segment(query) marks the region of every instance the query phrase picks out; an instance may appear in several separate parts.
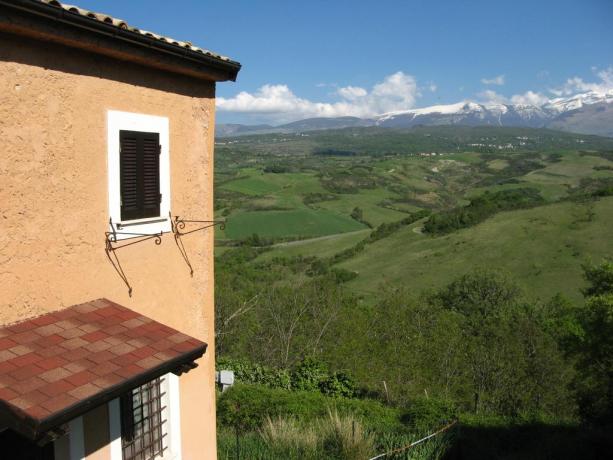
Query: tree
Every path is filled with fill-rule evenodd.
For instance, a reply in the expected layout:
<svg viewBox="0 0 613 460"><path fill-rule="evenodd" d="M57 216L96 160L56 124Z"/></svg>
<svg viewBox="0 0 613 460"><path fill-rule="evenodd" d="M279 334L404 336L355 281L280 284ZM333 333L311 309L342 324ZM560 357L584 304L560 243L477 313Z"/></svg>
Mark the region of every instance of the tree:
<svg viewBox="0 0 613 460"><path fill-rule="evenodd" d="M357 207L356 207L352 210L351 215L351 217L355 220L361 222L363 219L363 211L361 208Z"/></svg>
<svg viewBox="0 0 613 460"><path fill-rule="evenodd" d="M584 265L584 278L590 283L589 287L583 290L584 297L589 297L609 294L613 293L613 261L607 260L598 265Z"/></svg>
<svg viewBox="0 0 613 460"><path fill-rule="evenodd" d="M586 297L586 305L578 311L578 318L584 332L576 347L578 358L577 366L578 370L578 378L575 382L579 404L580 412L585 420L598 423L613 423L613 264L608 260L597 266L584 266L585 277L591 285L583 291Z"/></svg>
<svg viewBox="0 0 613 460"><path fill-rule="evenodd" d="M332 278L322 277L295 285L275 285L266 290L263 297L259 320L261 327L258 339L263 347L263 351L266 355L266 362L286 368L305 356L314 356L320 354L322 341L339 314L345 299L341 289Z"/></svg>

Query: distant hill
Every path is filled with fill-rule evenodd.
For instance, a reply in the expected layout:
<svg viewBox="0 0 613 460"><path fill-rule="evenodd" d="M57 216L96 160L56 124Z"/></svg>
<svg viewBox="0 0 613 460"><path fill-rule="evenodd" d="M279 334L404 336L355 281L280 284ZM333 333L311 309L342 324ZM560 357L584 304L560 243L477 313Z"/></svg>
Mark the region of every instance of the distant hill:
<svg viewBox="0 0 613 460"><path fill-rule="evenodd" d="M613 103L599 103L597 104L584 106L581 108L566 112L560 115L555 119L548 123L548 127L552 129L588 134L596 134L604 136L613 137Z"/></svg>
<svg viewBox="0 0 613 460"><path fill-rule="evenodd" d="M277 132L275 127L266 124L256 125L228 124L217 124L216 126L215 133L216 137L229 137L241 135L246 134L261 133L272 132Z"/></svg>
<svg viewBox="0 0 613 460"><path fill-rule="evenodd" d="M375 126L387 128L405 128L422 125L426 126L449 125L526 127L537 128L545 127L565 131L587 134L594 134L613 137L613 91L598 93L592 91L563 98L553 99L540 106L523 104L483 104L467 101L460 102L455 104L441 105L384 114L372 119L362 119L354 117L320 118L311 118L277 126L259 125L219 124L216 129L216 137L229 137L253 134L278 133L295 133L319 130Z"/></svg>
<svg viewBox="0 0 613 460"><path fill-rule="evenodd" d="M368 119L362 119L355 117L339 117L337 118L311 118L286 124L279 127L287 130L290 132L329 129L339 129L351 127L362 127L375 125L375 121Z"/></svg>

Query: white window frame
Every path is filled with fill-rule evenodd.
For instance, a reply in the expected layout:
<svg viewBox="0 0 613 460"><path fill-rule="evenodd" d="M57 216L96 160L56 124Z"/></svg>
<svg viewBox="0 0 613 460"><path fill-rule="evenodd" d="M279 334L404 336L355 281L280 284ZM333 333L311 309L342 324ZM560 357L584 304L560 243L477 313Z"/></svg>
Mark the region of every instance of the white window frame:
<svg viewBox="0 0 613 460"><path fill-rule="evenodd" d="M169 373L161 377L163 381L160 389L162 393L161 403L164 408L162 412L162 416L166 423L164 423L164 431L166 435L163 439L164 455L155 460L182 460L181 441L180 404L179 381L179 377L171 373ZM120 399L116 398L108 403L109 413L110 453L110 460L123 460L121 433L121 424Z"/></svg>
<svg viewBox="0 0 613 460"><path fill-rule="evenodd" d="M169 218L171 197L170 192L169 126L169 118L136 113L109 110L107 114L108 138L108 181L109 203L109 215L118 232L145 234L151 234L171 231L171 223ZM161 147L160 160L160 192L162 196L160 204L160 216L127 221L121 221L120 165L120 130L158 133ZM117 234L117 239L129 239L130 235Z"/></svg>

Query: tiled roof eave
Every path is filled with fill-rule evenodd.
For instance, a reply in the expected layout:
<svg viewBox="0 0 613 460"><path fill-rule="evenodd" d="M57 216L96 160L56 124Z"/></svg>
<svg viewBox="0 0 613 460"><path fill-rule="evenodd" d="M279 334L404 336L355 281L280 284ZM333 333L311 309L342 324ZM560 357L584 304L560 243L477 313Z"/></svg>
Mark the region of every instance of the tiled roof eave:
<svg viewBox="0 0 613 460"><path fill-rule="evenodd" d="M46 433L80 416L93 409L114 399L131 390L166 374L171 373L179 374L184 372L185 366L189 368L197 367L195 361L203 356L207 348L206 343L197 350L178 357L156 368L147 371L107 389L93 396L88 399L77 403L54 415L32 424L31 439L39 439Z"/></svg>
<svg viewBox="0 0 613 460"><path fill-rule="evenodd" d="M32 440L38 441L44 438L46 434L61 427L70 421L114 399L131 390L166 374L171 373L179 374L183 372L186 366L190 368L197 366L194 362L203 356L207 348L204 344L199 349L176 358L160 366L126 380L103 391L85 400L79 401L61 411L41 420L35 419L27 416L21 411L5 401L0 400L0 424L11 428Z"/></svg>
<svg viewBox="0 0 613 460"><path fill-rule="evenodd" d="M140 48L140 53L150 54L152 64L157 62L162 54L173 57L178 60L165 70L173 69L177 65L176 71L181 74L181 66L176 64L183 62L186 67L191 66L190 71L193 76L201 75L206 79L217 81L229 80L234 81L241 67L240 63L224 56L195 46L188 42L183 42L132 27L127 26L125 22L115 18L97 13L93 13L70 5L64 5L54 0L0 0L0 12L4 9L16 11L50 21L56 25L51 29L61 43L64 38L62 34L69 29L77 29L89 35L106 37L109 41L107 46L121 47L127 45ZM88 49L88 44L74 39L68 46L76 46L83 49ZM32 32L26 27L20 31L28 33ZM14 29L15 24L6 24ZM0 31L3 25L0 18ZM58 23L63 25L58 29Z"/></svg>

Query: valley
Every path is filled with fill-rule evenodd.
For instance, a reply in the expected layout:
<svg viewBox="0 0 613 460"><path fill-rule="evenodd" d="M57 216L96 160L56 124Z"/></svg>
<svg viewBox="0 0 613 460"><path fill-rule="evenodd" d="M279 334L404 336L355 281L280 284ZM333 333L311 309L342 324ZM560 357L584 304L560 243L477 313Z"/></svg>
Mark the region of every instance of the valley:
<svg viewBox="0 0 613 460"><path fill-rule="evenodd" d="M368 452L393 450L456 419L462 428L411 453L414 458L470 458L578 458L579 446L590 445L589 458L598 458L598 442L609 443L605 428L590 429L579 422L600 416L599 408L580 396L606 390L606 375L584 390L575 390L579 377L591 371L592 358L576 362L574 356L587 356L584 344L594 342L595 351L608 339L599 322L590 322L592 308L604 308L613 273L613 139L532 128L445 126L388 128L360 127L296 133L273 133L218 139L216 147L215 216L226 221L225 230L216 232L216 352L218 368L234 370L239 384L218 398L219 447L227 458L234 452L235 436L232 427L244 427L244 447L256 458L269 458L258 429L295 431L298 445L305 441L304 429L326 438L324 426L339 417L347 427L362 425L373 437L363 441ZM318 458L325 456L315 446L291 445L278 458ZM349 453L346 458L368 458Z"/></svg>
<svg viewBox="0 0 613 460"><path fill-rule="evenodd" d="M613 184L613 139L517 128L424 127L408 130L379 130L368 128L315 132L306 137L272 135L244 137L217 147L216 217L227 219L226 229L216 233L217 255L237 244L255 244L263 252L250 263L256 264L285 259L326 258L360 243L378 226L395 222L423 209L435 214L464 206L483 194L522 189L534 190L543 200L538 207L501 212L475 226L444 235L431 235L421 231L426 217L371 245L353 257L334 266L355 275L346 286L368 302L386 284L405 286L417 290L438 288L465 271L488 266L512 275L528 292L544 300L560 292L578 300L582 264L607 254L613 221L613 203L610 198L584 200L583 196Z"/></svg>

